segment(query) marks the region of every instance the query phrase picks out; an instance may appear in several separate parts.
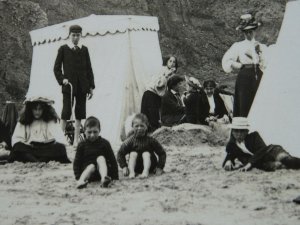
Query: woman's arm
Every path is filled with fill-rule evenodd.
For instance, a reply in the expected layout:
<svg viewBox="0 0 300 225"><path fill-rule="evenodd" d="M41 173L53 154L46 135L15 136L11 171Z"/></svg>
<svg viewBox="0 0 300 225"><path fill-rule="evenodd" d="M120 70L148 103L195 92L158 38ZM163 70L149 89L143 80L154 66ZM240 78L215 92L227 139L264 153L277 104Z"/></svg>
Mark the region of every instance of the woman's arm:
<svg viewBox="0 0 300 225"><path fill-rule="evenodd" d="M225 72L228 73L232 72L233 69L237 69L241 68L242 64L238 62L237 63L238 58L238 54L237 45L236 43L230 47L224 55L222 59L222 67Z"/></svg>
<svg viewBox="0 0 300 225"><path fill-rule="evenodd" d="M27 144L25 143L29 140L28 139L26 131L26 126L21 124L22 123L18 122L15 128L12 138L12 145L13 147L16 143L21 142Z"/></svg>

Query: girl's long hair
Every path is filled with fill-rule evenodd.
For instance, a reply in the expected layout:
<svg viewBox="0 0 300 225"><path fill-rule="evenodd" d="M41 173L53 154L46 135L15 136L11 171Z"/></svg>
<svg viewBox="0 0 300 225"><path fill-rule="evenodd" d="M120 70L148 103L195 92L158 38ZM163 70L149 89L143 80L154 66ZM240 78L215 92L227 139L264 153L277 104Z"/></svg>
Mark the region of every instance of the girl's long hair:
<svg viewBox="0 0 300 225"><path fill-rule="evenodd" d="M177 57L176 57L173 55L169 55L165 57L163 57L163 66L167 66L167 64L170 58L173 57L175 58L175 73L177 71L178 67L178 61Z"/></svg>
<svg viewBox="0 0 300 225"><path fill-rule="evenodd" d="M44 102L40 102L36 101L37 102L27 102L23 108L20 114L19 122L24 125L30 125L35 119L33 115L33 109L35 109L39 104L42 108L43 112L41 118L43 121L48 122L52 121L57 122L59 118L54 108L50 105Z"/></svg>

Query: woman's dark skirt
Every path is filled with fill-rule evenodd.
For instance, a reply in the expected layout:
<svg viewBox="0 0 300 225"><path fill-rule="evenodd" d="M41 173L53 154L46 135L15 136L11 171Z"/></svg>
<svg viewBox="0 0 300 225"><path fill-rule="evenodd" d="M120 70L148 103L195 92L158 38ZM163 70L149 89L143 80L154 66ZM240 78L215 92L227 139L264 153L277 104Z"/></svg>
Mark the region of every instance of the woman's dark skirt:
<svg viewBox="0 0 300 225"><path fill-rule="evenodd" d="M57 161L61 163L69 163L72 162L68 159L65 146L63 144L55 142L51 143L44 144L42 143L36 143L31 145L27 145L23 143L19 142L14 145L10 155L9 157L9 161L11 162L15 161L28 162L42 162Z"/></svg>
<svg viewBox="0 0 300 225"><path fill-rule="evenodd" d="M259 86L262 75L262 71L259 69L258 65L246 65L241 68L241 69L237 77L235 88L234 106L233 115L235 117L247 117Z"/></svg>

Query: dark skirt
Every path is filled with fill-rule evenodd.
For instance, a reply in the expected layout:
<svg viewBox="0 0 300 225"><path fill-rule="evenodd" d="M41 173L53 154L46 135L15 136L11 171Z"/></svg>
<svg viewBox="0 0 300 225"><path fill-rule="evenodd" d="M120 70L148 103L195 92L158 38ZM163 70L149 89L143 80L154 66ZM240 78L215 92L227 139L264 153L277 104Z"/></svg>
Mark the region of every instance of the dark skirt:
<svg viewBox="0 0 300 225"><path fill-rule="evenodd" d="M54 142L55 143L50 143L44 144L40 143L36 143L32 145L27 145L21 142L19 142L14 145L9 157L9 161L11 162L15 161L26 162L42 162L57 161L61 163L68 163L72 162L68 159L65 146L63 144Z"/></svg>
<svg viewBox="0 0 300 225"><path fill-rule="evenodd" d="M262 71L259 69L258 65L250 67L248 65L242 67L237 77L236 83L235 86L235 92L234 103L233 116L236 117L247 117L258 88L259 86L262 75Z"/></svg>

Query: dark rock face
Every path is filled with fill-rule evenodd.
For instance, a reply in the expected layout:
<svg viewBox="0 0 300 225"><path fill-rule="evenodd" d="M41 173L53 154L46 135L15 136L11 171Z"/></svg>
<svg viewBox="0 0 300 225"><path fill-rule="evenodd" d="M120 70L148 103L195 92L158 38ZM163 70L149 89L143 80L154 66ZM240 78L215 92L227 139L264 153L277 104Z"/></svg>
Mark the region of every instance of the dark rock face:
<svg viewBox="0 0 300 225"><path fill-rule="evenodd" d="M219 0L94 0L53 0L49 1L39 0L0 0L0 22L1 26L0 37L1 44L0 53L0 102L10 99L22 101L27 91L31 64L32 48L29 34L31 30L93 14L104 15L143 15L158 16L160 25L160 42L163 55L174 54L179 58L180 65L179 74L192 75L202 80L209 77L213 77L218 80L233 86L234 74L225 75L221 67L221 59L227 48L234 42L243 38L241 34L235 30L240 14L252 10L257 11L257 18L263 22L263 26L258 30L257 39L267 44L275 43L282 21L286 0L276 0L271 1L263 0L229 0L225 1Z"/></svg>

